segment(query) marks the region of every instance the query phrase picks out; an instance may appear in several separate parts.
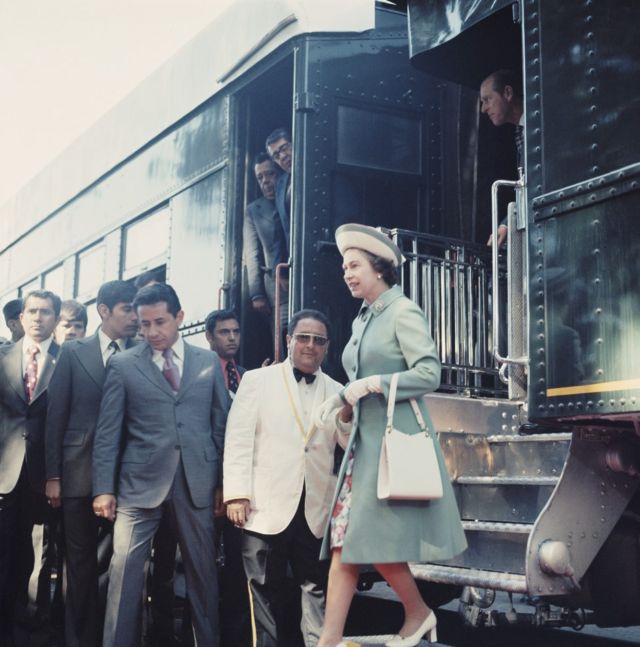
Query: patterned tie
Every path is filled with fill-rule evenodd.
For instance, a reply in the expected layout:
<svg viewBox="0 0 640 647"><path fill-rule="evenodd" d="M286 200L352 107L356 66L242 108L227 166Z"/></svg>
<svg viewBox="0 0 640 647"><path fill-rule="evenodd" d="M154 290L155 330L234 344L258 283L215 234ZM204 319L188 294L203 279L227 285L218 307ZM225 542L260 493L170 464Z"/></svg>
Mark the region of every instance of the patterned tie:
<svg viewBox="0 0 640 647"><path fill-rule="evenodd" d="M178 368L173 359L174 354L172 348L168 348L163 351L164 362L162 370L163 375L171 387L174 392L178 392L180 385L180 373Z"/></svg>
<svg viewBox="0 0 640 647"><path fill-rule="evenodd" d="M28 350L28 360L24 379L25 387L25 391L28 401L31 401L36 388L38 377L38 364L36 358L40 351L39 346L33 345Z"/></svg>
<svg viewBox="0 0 640 647"><path fill-rule="evenodd" d="M234 393L236 393L239 385L238 382L235 366L232 361L228 361L225 368L227 377L228 390Z"/></svg>

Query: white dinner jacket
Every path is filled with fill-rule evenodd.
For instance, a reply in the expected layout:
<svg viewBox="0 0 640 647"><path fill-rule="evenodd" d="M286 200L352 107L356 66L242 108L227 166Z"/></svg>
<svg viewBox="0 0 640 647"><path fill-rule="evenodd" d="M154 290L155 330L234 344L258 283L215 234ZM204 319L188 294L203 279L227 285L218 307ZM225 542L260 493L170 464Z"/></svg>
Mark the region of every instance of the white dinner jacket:
<svg viewBox="0 0 640 647"><path fill-rule="evenodd" d="M305 516L310 529L317 538L321 537L328 517L337 479L333 474L335 445L337 441L344 447L348 438L337 430L333 421L321 430L310 424L310 428L301 430L302 416L298 387L289 360L281 363L245 372L242 378L228 417L225 438L223 489L225 501L243 498L250 499L251 511L245 529L262 534L278 534L287 528L295 513L305 485ZM314 409L343 387L320 370L313 405Z"/></svg>

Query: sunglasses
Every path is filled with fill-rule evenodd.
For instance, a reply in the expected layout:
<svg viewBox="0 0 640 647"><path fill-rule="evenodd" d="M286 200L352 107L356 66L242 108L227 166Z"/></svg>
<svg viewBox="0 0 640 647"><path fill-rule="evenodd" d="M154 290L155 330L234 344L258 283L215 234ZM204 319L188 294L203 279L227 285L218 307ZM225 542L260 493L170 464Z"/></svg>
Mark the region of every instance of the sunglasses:
<svg viewBox="0 0 640 647"><path fill-rule="evenodd" d="M304 345L309 344L312 340L314 346L323 347L329 342L328 338L323 336L307 333L294 333L293 338L298 342Z"/></svg>

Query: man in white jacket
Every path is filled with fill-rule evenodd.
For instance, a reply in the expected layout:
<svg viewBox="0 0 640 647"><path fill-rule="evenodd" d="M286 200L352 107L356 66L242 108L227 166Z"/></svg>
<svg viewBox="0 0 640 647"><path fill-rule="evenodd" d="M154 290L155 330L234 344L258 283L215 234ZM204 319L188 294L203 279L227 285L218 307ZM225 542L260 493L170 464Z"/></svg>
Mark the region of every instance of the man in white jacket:
<svg viewBox="0 0 640 647"><path fill-rule="evenodd" d="M323 313L313 310L302 310L294 315L289 323L288 358L284 362L247 372L243 376L229 415L225 437L224 468L224 500L227 505L227 516L235 525L244 528L242 543L243 563L250 587L258 647L277 647L283 643L283 627L286 615L285 600L287 564L301 588L302 608L301 630L307 647L316 646L323 620L325 575L318 558L322 537L329 513L336 480L333 470L335 444L346 444L346 434L336 429L335 419L319 428L313 423L313 411L342 389L341 385L323 373L320 367L329 347L329 322Z"/></svg>

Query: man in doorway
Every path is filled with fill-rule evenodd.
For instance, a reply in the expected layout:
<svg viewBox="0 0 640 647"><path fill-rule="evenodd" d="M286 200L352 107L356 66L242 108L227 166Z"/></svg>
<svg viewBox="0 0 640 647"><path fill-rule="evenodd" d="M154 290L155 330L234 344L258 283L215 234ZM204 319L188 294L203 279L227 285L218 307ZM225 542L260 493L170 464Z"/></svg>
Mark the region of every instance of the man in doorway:
<svg viewBox="0 0 640 647"><path fill-rule="evenodd" d="M103 643L104 647L133 647L139 644L145 564L150 556L151 540L159 525L163 508L167 508L175 522L185 570L187 592L195 644L219 647L219 623L217 574L215 565L214 494L219 484L225 425L229 401L218 359L215 353L186 344L178 333L184 317L178 297L171 286L156 283L141 289L133 300L145 342L123 353L116 354L109 362L95 438L93 458L93 509L97 516L114 521L114 553L111 561Z"/></svg>
<svg viewBox="0 0 640 647"><path fill-rule="evenodd" d="M84 338L86 334L88 320L86 307L77 301L70 299L62 302L60 314L60 319L55 331L55 336L56 342L61 345L68 340Z"/></svg>
<svg viewBox="0 0 640 647"><path fill-rule="evenodd" d="M99 645L101 624L98 600L98 549L99 525L92 508L92 459L93 443L106 372L106 366L112 356L133 346L133 338L138 330L137 317L132 304L136 291L131 284L120 280L104 283L98 291L96 302L101 324L94 335L65 343L61 351L56 369L49 385L48 411L45 440L46 448L46 493L53 507L62 506L66 550L67 584L65 616L65 644L69 647L91 647Z"/></svg>
<svg viewBox="0 0 640 647"><path fill-rule="evenodd" d="M275 647L284 644L286 620L290 613L285 604L287 569L289 564L301 591L302 617L301 627L305 645L311 647L317 643L323 620L325 573L318 558L322 535L330 509L335 482L333 473L335 445L339 434L333 425L318 430L313 423L313 411L329 397L339 392L341 385L323 373L320 367L327 353L329 342L329 323L325 315L315 310L303 310L291 317L288 339L289 360L245 373L233 403L227 424L224 464L224 495L229 521L244 529L242 537L242 552L245 572L249 581L258 647Z"/></svg>
<svg viewBox="0 0 640 647"><path fill-rule="evenodd" d="M292 140L289 132L285 127L280 127L272 132L266 139L266 150L270 157L283 171L276 184L275 195L275 203L281 222L285 237L287 256L290 248L290 223L291 201L291 176L293 159L292 154Z"/></svg>
<svg viewBox="0 0 640 647"><path fill-rule="evenodd" d="M52 337L60 312L60 298L48 290L34 290L25 297L20 319L25 335L18 343L4 345L0 350L0 630L1 637L23 644L38 640L46 642L53 638L50 596L50 570L55 557L53 543L45 540L54 516L45 496L45 425L47 406L47 391L60 349ZM37 584L37 591L30 586L30 579Z"/></svg>
<svg viewBox="0 0 640 647"><path fill-rule="evenodd" d="M517 154L517 163L520 168L524 168L524 144L523 127L524 111L522 83L515 73L510 70L496 70L484 80L480 87L480 102L481 112L487 115L493 125L497 127L507 124L512 124L515 128L514 134ZM502 245L506 238L508 229L504 220L498 227L498 246ZM488 245L492 245L492 237L489 237Z"/></svg>
<svg viewBox="0 0 640 647"><path fill-rule="evenodd" d="M241 548L242 531L229 521L221 508L221 516L216 519L216 529L222 537L222 565L219 573L220 581L220 589L221 647L251 647L252 643L248 590L242 561ZM234 399L245 369L237 364L236 357L240 349L241 334L239 321L235 313L229 310L215 310L208 315L205 322L206 336L210 349L217 353L229 396Z"/></svg>
<svg viewBox="0 0 640 647"><path fill-rule="evenodd" d="M263 196L248 205L245 212L243 227L243 248L248 277L249 291L252 307L256 311L269 316L275 306L276 288L276 267L279 263L287 261L288 255L285 233L281 219L275 204L276 185L281 172L276 163L265 153L260 153L255 157L254 172ZM286 306L287 300L286 283L281 281L280 299L281 311L286 322Z"/></svg>

